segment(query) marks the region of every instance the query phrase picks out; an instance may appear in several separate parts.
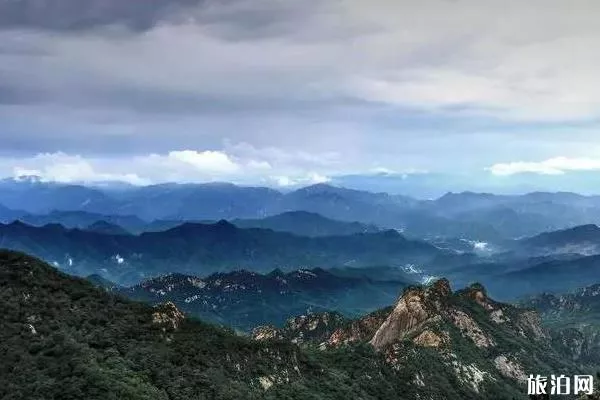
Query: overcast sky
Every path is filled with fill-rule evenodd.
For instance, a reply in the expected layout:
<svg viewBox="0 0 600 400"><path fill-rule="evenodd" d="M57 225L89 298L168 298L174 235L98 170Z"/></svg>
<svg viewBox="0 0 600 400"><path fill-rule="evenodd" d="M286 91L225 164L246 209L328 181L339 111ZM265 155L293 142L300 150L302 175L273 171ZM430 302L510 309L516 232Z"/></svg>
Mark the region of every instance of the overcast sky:
<svg viewBox="0 0 600 400"><path fill-rule="evenodd" d="M223 180L284 186L326 181L338 175L383 172L464 174L482 178L524 174L555 175L600 171L600 2L593 0L542 0L489 2L478 0L151 0L0 0L0 176L35 174L50 180L71 181L123 180L134 183Z"/></svg>

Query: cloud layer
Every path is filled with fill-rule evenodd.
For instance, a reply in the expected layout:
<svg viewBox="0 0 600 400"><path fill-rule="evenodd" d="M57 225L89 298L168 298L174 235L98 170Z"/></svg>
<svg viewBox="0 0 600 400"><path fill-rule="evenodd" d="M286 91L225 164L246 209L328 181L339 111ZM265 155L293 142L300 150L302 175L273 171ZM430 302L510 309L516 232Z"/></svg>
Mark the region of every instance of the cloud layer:
<svg viewBox="0 0 600 400"><path fill-rule="evenodd" d="M192 150L172 151L165 155L153 154L123 158L94 157L86 158L79 155L71 155L63 153L43 153L31 157L13 158L0 158L0 174L17 178L25 176L37 176L43 181L50 181L70 183L120 181L136 185L145 185L168 182L178 182L193 183L217 181L227 181L246 185L257 184L282 187L304 185L327 182L329 178L316 172L309 165L325 167L322 161L311 160L309 156L301 153L289 154L266 148L260 159L255 158L257 150L245 144L229 149L237 155L231 155L221 151L206 151L200 152Z"/></svg>
<svg viewBox="0 0 600 400"><path fill-rule="evenodd" d="M510 175L520 171L555 173L577 170L568 166L599 158L600 81L595 78L600 67L600 3L590 0L568 3L556 0L511 1L496 3L467 0L390 1L326 0L295 2L280 0L159 0L150 2L111 0L0 1L0 155L3 175L22 169L36 171L49 178L121 179L139 181L235 179L287 183L323 180L332 175L385 169L454 172L482 171L489 166L495 175Z"/></svg>
<svg viewBox="0 0 600 400"><path fill-rule="evenodd" d="M488 169L495 175L502 176L507 176L525 173L532 173L546 175L563 175L568 172L573 171L600 171L600 159L582 158L577 158L558 157L538 162L516 162L495 164Z"/></svg>

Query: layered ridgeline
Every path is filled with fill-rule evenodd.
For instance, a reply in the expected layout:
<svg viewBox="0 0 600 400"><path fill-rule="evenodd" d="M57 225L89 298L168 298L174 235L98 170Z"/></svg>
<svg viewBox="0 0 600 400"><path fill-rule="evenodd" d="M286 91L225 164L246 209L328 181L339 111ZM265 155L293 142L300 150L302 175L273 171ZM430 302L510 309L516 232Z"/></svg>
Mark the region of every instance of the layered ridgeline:
<svg viewBox="0 0 600 400"><path fill-rule="evenodd" d="M254 220L289 212L302 211L319 214L330 219L376 225L380 227L404 230L409 235L423 237L466 237L474 240L491 241L529 236L547 231L600 222L600 196L583 196L571 193L533 193L521 196L507 196L473 193L450 193L435 200L420 200L404 196L347 189L323 184L315 185L284 193L272 189L256 187L242 187L224 183L200 184L166 184L142 187L129 187L121 185L106 185L100 188L44 182L34 177L0 180L0 204L11 210L0 210L0 222L26 214L48 214L54 212L81 212L110 216L108 222L122 221L118 225L136 231L148 221L163 220L172 221L241 220ZM28 223L35 223L35 217ZM88 221L86 226L96 221Z"/></svg>
<svg viewBox="0 0 600 400"><path fill-rule="evenodd" d="M156 304L167 301L173 302L180 310L205 320L239 329L247 332L259 325L270 323L281 325L291 316L333 310L337 311L346 316L358 316L388 305L396 301L399 292L412 282L410 276L398 274L401 279L380 281L364 276L344 276L344 271L334 271L336 274L320 269L294 271L286 273L276 270L268 274L260 274L248 271L213 274L205 278L175 274L151 279L129 288L119 290L96 277L92 277L95 283L110 290L116 290L127 297ZM366 274L370 270L362 270Z"/></svg>
<svg viewBox="0 0 600 400"><path fill-rule="evenodd" d="M0 222L9 223L18 220L32 226L42 226L50 224L59 224L71 229L89 230L97 232L112 233L126 233L139 234L145 232L157 232L171 229L185 223L181 220L155 220L148 222L135 216L117 215L106 215L84 211L53 211L46 214L29 214L10 210L0 206ZM333 236L350 235L360 233L374 233L382 230L373 225L355 222L333 220L315 213L303 211L291 211L267 217L254 219L239 219L231 220L232 224L242 228L260 228L291 233L302 236ZM189 222L212 223L217 221L187 221Z"/></svg>
<svg viewBox="0 0 600 400"><path fill-rule="evenodd" d="M496 303L486 297L484 290L477 286L455 293L451 292L447 281L440 281L429 288L414 287L406 290L396 305L357 320L347 320L336 314L310 315L298 318L284 330L261 328L256 340L251 340L186 317L171 303L155 307L129 301L94 287L91 283L67 276L38 260L19 253L0 252L0 324L0 351L4 358L0 366L0 397L8 399L93 399L97 398L162 399L216 398L225 399L423 399L505 399L526 398L524 378L527 373L567 373L589 372L555 348L534 312ZM300 348L291 341L304 344Z"/></svg>
<svg viewBox="0 0 600 400"><path fill-rule="evenodd" d="M422 278L429 276L446 276L460 287L474 281L484 282L494 297L509 300L545 291L566 291L600 281L600 230L594 224L550 233L505 244L505 252L481 251L474 253L448 248L418 240L412 240L393 230L335 236L306 237L265 229L242 229L231 223L222 221L214 224L185 223L168 230L131 235L112 223L96 223L84 230L65 228L59 225L36 227L17 222L0 226L0 246L33 254L69 273L82 276L95 274L121 285L131 286L150 278L175 273L196 276L206 276L216 272L226 272L243 269L254 272L267 273L278 268L286 272L300 269L386 266L401 269L412 265L414 274ZM361 224L333 224L339 228L351 226L360 230ZM293 220L304 213L291 213Z"/></svg>
<svg viewBox="0 0 600 400"><path fill-rule="evenodd" d="M163 232L144 233L138 236L132 235L101 233L65 228L59 225L35 227L18 222L0 226L0 247L23 251L39 257L69 273L81 276L100 273L103 277L120 284L135 284L146 278L173 273L179 273L204 276L214 272L244 269L259 272L269 272L278 268L287 271L303 268L384 265L422 264L432 261L445 253L436 247L421 241L409 240L394 230L343 236L317 237L305 237L264 229L241 229L225 221L214 224L187 223Z"/></svg>

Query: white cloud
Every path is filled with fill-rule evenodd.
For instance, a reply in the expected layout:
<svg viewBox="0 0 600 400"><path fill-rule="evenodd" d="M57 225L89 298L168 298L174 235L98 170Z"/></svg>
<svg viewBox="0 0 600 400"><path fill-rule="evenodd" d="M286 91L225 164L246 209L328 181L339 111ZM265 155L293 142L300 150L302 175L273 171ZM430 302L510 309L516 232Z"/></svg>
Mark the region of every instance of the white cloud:
<svg viewBox="0 0 600 400"><path fill-rule="evenodd" d="M523 173L535 173L545 175L561 175L571 171L593 171L600 170L600 159L588 158L579 158L558 157L538 162L526 162L522 161L496 164L488 168L491 173L498 176L508 176Z"/></svg>
<svg viewBox="0 0 600 400"><path fill-rule="evenodd" d="M331 182L331 180L329 177L315 173L311 173L303 176L294 177L284 176L280 176L270 177L269 179L281 187L307 186L308 185Z"/></svg>
<svg viewBox="0 0 600 400"><path fill-rule="evenodd" d="M240 165L236 164L227 154L217 151L205 151L201 152L190 150L185 150L183 151L172 151L168 154L168 158L177 161L191 165L196 169L203 172L222 173L227 174L234 173L240 170ZM253 164L254 167L257 164Z"/></svg>
<svg viewBox="0 0 600 400"><path fill-rule="evenodd" d="M121 181L137 185L141 185L150 183L150 181L141 177L135 173L123 172L116 169L105 170L100 166L93 163L80 156L74 156L61 153L48 153L37 155L33 157L25 159L0 160L0 171L2 166L12 166L12 176L17 177L27 175L40 177L44 181L67 182L65 183L80 182ZM110 164L109 160L106 164Z"/></svg>
<svg viewBox="0 0 600 400"><path fill-rule="evenodd" d="M122 181L137 185L167 182L198 182L227 181L243 184L263 184L283 186L293 186L327 182L329 178L322 172L314 172L311 165L304 165L292 157L284 157L278 160L256 159L261 154L258 150L251 154L252 158L233 155L223 151L209 151L181 150L162 154L152 154L130 157L92 157L88 158L78 155L71 155L60 152L39 154L28 158L0 158L0 176L39 176L41 180L71 183L81 182L88 183L110 181Z"/></svg>

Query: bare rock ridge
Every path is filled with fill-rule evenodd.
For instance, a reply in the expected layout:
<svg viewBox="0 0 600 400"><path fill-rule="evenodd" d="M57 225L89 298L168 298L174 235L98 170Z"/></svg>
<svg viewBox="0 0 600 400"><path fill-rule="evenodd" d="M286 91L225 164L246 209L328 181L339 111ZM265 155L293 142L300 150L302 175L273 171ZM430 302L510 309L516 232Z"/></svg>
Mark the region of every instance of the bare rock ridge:
<svg viewBox="0 0 600 400"><path fill-rule="evenodd" d="M266 340L287 340L297 344L302 344L308 342L320 342L325 338L332 336L341 327L347 325L347 319L338 313L332 312L319 313L299 316L289 319L284 327L281 329L271 325L258 327L253 330L252 335L255 340L263 341Z"/></svg>
<svg viewBox="0 0 600 400"><path fill-rule="evenodd" d="M431 286L427 288L410 288L406 290L394 309L385 321L379 328L370 342L377 349L382 349L405 337L420 328L428 321L438 316L445 301L451 293L449 280L443 279L436 282Z"/></svg>
<svg viewBox="0 0 600 400"><path fill-rule="evenodd" d="M502 329L510 334L535 341L546 341L549 337L542 326L540 317L533 311L525 309L518 309L510 305L496 302L488 297L485 288L479 284L474 284L465 289L453 293L448 280L442 279L427 287L410 287L406 289L395 306L377 311L356 320L348 320L339 315L324 313L292 318L284 328L260 327L255 330L254 337L259 340L270 339L287 339L299 344L304 343L315 343L325 346L337 346L359 342L368 342L378 351L386 352L399 343L407 340L420 347L431 347L438 348L451 346L451 333L456 332L463 338L479 349L496 348L495 330ZM484 312L473 312L478 309Z"/></svg>
<svg viewBox="0 0 600 400"><path fill-rule="evenodd" d="M384 309L376 311L361 318L349 322L335 330L333 334L328 338L326 338L326 345L335 346L358 342L366 342L371 339L392 311L393 307L389 307Z"/></svg>
<svg viewBox="0 0 600 400"><path fill-rule="evenodd" d="M422 357L430 357L453 373L457 380L477 393L482 393L490 382L500 385L501 381L511 382L509 386L522 385L528 373L540 359L551 364L562 362L560 353L553 353L551 338L543 327L539 315L534 311L495 301L489 298L484 287L478 283L452 293L449 281L441 278L430 286L415 286L407 288L394 306L380 310L358 319L350 320L329 313L311 314L293 319L282 329L271 327L257 328L254 337L258 340L290 340L300 345L317 345L322 349L362 343L369 343L375 351L383 355L386 363L394 369L398 370L422 361ZM436 377L424 375L420 370L415 372L414 381L419 385L435 381Z"/></svg>
<svg viewBox="0 0 600 400"><path fill-rule="evenodd" d="M154 311L152 315L152 319L153 323L163 328L163 330L177 330L185 318L184 314L171 302L165 302L167 303L160 304L154 307Z"/></svg>

